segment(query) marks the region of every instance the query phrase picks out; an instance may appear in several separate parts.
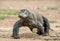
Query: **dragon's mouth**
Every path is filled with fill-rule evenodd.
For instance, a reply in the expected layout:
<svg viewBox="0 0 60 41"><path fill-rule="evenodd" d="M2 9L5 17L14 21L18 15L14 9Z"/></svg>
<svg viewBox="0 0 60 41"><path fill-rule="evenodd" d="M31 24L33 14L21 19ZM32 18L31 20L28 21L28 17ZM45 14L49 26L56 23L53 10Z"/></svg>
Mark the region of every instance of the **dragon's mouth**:
<svg viewBox="0 0 60 41"><path fill-rule="evenodd" d="M23 18L27 18L27 15L23 13L18 15L20 16L19 17Z"/></svg>
<svg viewBox="0 0 60 41"><path fill-rule="evenodd" d="M28 17L26 16L17 16L20 17L22 19L26 19Z"/></svg>

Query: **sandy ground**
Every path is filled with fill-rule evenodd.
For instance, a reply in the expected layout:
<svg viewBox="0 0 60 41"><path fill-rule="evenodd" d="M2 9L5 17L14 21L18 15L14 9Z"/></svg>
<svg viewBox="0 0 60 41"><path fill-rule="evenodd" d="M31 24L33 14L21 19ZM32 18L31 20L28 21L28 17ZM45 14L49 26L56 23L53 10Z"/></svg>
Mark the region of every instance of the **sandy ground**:
<svg viewBox="0 0 60 41"><path fill-rule="evenodd" d="M11 16L6 18L7 19L1 20L0 21L0 41L60 41L60 1L56 0L58 1L55 0L53 1L27 1L29 2L23 1L0 1L0 9L15 9L20 10L18 9L26 8L32 10L36 10L37 11L49 19L49 21L56 21L54 23L50 23L50 27L55 31L51 31L50 29L50 35L48 36L44 36L40 35L40 36L30 31L28 27L22 27L19 32L20 38L21 39L14 39L11 37L14 23L18 20L20 19L16 16L18 15L11 15L13 16L9 15ZM56 9L52 9L52 10L48 8L58 8ZM39 9L36 8L41 8ZM19 4L19 5L18 6L18 4Z"/></svg>
<svg viewBox="0 0 60 41"><path fill-rule="evenodd" d="M42 35L39 36L39 35L37 35L37 34L30 31L28 27L21 27L19 31L20 39L13 39L11 36L12 35L13 26L16 21L20 19L17 17L17 15L13 15L3 20L0 20L0 39L1 41L60 41L60 21L59 21L60 19L59 19L60 17L57 16L57 17L55 17L52 15L50 14L54 18L55 21L58 21L56 23L50 23L50 26L54 31L52 31L50 30L50 35L49 36L42 36ZM52 21L53 21L52 18L50 17L49 19ZM48 14L45 15L48 17ZM58 14L55 14L55 15L58 15ZM58 19L56 19L58 17ZM44 14L43 14L44 15ZM51 19L50 18L51 18Z"/></svg>

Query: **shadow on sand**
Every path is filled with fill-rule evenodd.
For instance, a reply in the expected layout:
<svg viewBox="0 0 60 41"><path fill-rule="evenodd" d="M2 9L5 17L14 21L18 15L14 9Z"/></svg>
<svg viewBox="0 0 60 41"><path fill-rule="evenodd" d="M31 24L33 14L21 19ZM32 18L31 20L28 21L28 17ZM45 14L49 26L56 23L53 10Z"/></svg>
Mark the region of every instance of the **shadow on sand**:
<svg viewBox="0 0 60 41"><path fill-rule="evenodd" d="M39 35L32 33L21 33L23 34L19 34L20 38L27 39L41 39L37 37L39 37ZM0 38L2 38L13 39L11 36L13 34L9 33L5 33L3 32L1 33L0 34Z"/></svg>

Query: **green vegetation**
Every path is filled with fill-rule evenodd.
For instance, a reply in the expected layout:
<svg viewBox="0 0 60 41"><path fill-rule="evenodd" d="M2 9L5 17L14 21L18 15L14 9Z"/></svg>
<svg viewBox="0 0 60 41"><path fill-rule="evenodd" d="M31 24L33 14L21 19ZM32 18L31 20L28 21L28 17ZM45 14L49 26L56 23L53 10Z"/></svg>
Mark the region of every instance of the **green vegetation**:
<svg viewBox="0 0 60 41"><path fill-rule="evenodd" d="M57 37L53 37L55 38L52 37L47 39L48 38L43 39L46 41L59 41L60 39Z"/></svg>
<svg viewBox="0 0 60 41"><path fill-rule="evenodd" d="M17 15L19 11L18 10L6 9L0 9L0 20L4 20L7 16L4 15ZM1 16L2 15L4 16Z"/></svg>
<svg viewBox="0 0 60 41"><path fill-rule="evenodd" d="M25 0L28 1L30 0Z"/></svg>
<svg viewBox="0 0 60 41"><path fill-rule="evenodd" d="M42 9L38 7L37 9L40 10L59 10L59 7L46 7L42 8Z"/></svg>
<svg viewBox="0 0 60 41"><path fill-rule="evenodd" d="M8 9L1 9L0 12L0 14L5 14L10 15L14 15L18 14L18 10L14 10Z"/></svg>
<svg viewBox="0 0 60 41"><path fill-rule="evenodd" d="M57 23L57 21L48 21L51 23Z"/></svg>
<svg viewBox="0 0 60 41"><path fill-rule="evenodd" d="M7 17L4 16L0 16L0 20L3 20Z"/></svg>
<svg viewBox="0 0 60 41"><path fill-rule="evenodd" d="M48 7L49 10L58 10L58 7Z"/></svg>

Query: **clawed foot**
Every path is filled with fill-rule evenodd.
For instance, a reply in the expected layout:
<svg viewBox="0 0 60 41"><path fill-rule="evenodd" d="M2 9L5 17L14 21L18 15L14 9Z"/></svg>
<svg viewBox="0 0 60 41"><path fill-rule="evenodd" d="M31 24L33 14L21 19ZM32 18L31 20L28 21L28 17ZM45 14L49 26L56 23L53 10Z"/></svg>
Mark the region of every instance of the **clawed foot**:
<svg viewBox="0 0 60 41"><path fill-rule="evenodd" d="M38 35L42 35L42 33L39 33L37 32Z"/></svg>
<svg viewBox="0 0 60 41"><path fill-rule="evenodd" d="M50 33L41 34L43 33L36 33L39 35L48 36L49 34Z"/></svg>
<svg viewBox="0 0 60 41"><path fill-rule="evenodd" d="M11 36L15 39L20 39L20 37L18 36Z"/></svg>
<svg viewBox="0 0 60 41"><path fill-rule="evenodd" d="M42 35L44 36L48 36L50 34L46 33L44 34Z"/></svg>

